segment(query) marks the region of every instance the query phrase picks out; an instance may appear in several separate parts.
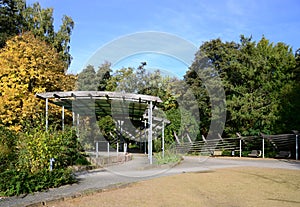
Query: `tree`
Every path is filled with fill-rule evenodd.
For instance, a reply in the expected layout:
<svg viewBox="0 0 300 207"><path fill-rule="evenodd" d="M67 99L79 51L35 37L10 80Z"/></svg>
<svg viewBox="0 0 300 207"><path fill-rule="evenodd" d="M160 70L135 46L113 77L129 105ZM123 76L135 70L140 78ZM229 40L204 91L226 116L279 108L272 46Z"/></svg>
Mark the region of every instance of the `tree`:
<svg viewBox="0 0 300 207"><path fill-rule="evenodd" d="M1 13L0 18L0 48L4 46L6 41L8 38L30 31L34 34L35 37L39 37L40 39L45 41L50 44L56 49L59 54L60 58L65 62L65 71L66 71L71 62L71 56L69 52L70 48L70 38L72 31L74 27L74 23L71 17L65 15L62 19L62 24L57 32L54 31L54 27L53 8L42 9L39 3L35 3L31 6L27 6L25 0L0 0L0 9Z"/></svg>
<svg viewBox="0 0 300 207"><path fill-rule="evenodd" d="M98 69L97 74L96 72L97 85L98 83L97 90L100 91L105 91L107 88L108 83L111 78L111 73L112 71L110 67L111 67L111 64L109 62L105 62L105 63L101 65Z"/></svg>
<svg viewBox="0 0 300 207"><path fill-rule="evenodd" d="M199 100L200 111L204 111L210 108L208 97L205 92L201 78L196 76L195 71L204 70L199 66L198 61L203 62L203 58L207 58L209 63L218 74L222 81L226 93L227 117L225 132L227 136L235 135L236 132L240 132L245 135L256 135L260 132L267 133L281 133L283 129L278 122L281 112L286 109L283 108L284 96L293 81L293 69L295 66L295 59L292 53L291 48L283 43L278 43L275 45L271 43L264 37L257 43L248 38L241 36L241 43L229 42L224 43L219 39L213 40L205 43L201 46L190 71L187 72L185 79L193 88ZM207 124L211 119L208 113L202 115L206 116ZM210 76L213 76L217 73L211 72Z"/></svg>
<svg viewBox="0 0 300 207"><path fill-rule="evenodd" d="M112 69L111 71L110 67L111 63L105 63L100 66L99 67L97 73L95 70L94 66L90 65L89 65L78 74L78 79L76 83L76 90L87 91L105 91L107 87L108 82L110 81Z"/></svg>
<svg viewBox="0 0 300 207"><path fill-rule="evenodd" d="M21 32L23 23L22 13L24 6L25 8L25 4L23 1L9 0L0 0L0 48L4 47L6 42L9 38L18 34Z"/></svg>
<svg viewBox="0 0 300 207"><path fill-rule="evenodd" d="M84 69L83 69L81 73L78 74L78 79L76 83L76 90L83 91L93 91L97 90L98 83L96 79L96 73L94 67L95 66L89 65Z"/></svg>
<svg viewBox="0 0 300 207"><path fill-rule="evenodd" d="M298 115L300 112L300 83L299 85L300 77L300 49L298 49L295 54L295 58L296 64L293 71L294 77L293 75L293 80L289 85L285 87L285 91L281 94L281 98L283 101L282 106L283 110L281 111L281 115L279 120L277 121L279 126L283 126L282 127L287 129L294 130L299 130L300 122L300 118ZM291 131L287 130L289 134L290 132Z"/></svg>
<svg viewBox="0 0 300 207"><path fill-rule="evenodd" d="M121 68L114 73L107 83L107 87L106 87L108 91L122 91L130 93L133 93L136 88L132 86L135 85L134 74L134 69L132 68Z"/></svg>
<svg viewBox="0 0 300 207"><path fill-rule="evenodd" d="M70 46L69 47L71 33L74 27L74 23L71 17L65 15L62 19L62 24L57 32L54 31L54 27L53 22L54 21L53 14L53 8L42 9L39 3L34 3L33 5L25 8L22 13L22 16L24 20L23 29L25 31L31 31L34 35L39 37L43 40L50 44L56 49L59 54L61 59L65 62L66 68L70 65L71 61L71 56L69 52Z"/></svg>
<svg viewBox="0 0 300 207"><path fill-rule="evenodd" d="M0 125L8 126L15 130L20 130L27 120L32 121L36 120L43 111L44 106L35 96L36 93L51 91L58 91L71 90L74 86L75 76L71 75L65 75L64 70L64 63L59 57L59 55L56 50L41 40L30 33L26 33L21 36L17 36L8 41L3 49L0 50Z"/></svg>

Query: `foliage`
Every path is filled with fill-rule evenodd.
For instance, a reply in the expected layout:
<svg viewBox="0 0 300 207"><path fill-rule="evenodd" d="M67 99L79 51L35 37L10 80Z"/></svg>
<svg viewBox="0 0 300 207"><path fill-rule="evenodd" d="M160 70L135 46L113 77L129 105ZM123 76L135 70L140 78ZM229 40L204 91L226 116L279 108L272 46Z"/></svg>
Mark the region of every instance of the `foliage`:
<svg viewBox="0 0 300 207"><path fill-rule="evenodd" d="M65 68L64 64L60 59L56 51L44 42L35 37L30 33L26 33L21 36L17 36L8 41L5 47L0 52L0 125L8 126L17 131L21 129L27 120L28 121L37 119L38 114L41 114L44 109L44 104L36 98L34 94L47 91L58 91L69 90L73 88L75 77L72 75L64 75Z"/></svg>
<svg viewBox="0 0 300 207"><path fill-rule="evenodd" d="M0 126L0 172L3 170L13 167L15 163L15 161L17 157L17 152L16 154L17 149L16 147L18 138L17 134L15 132L11 131L6 128L2 126Z"/></svg>
<svg viewBox="0 0 300 207"><path fill-rule="evenodd" d="M282 133L288 126L281 126L278 121L281 117L281 113L289 108L284 102L284 98L289 93L291 86L295 84L293 79L294 75L295 60L291 48L283 43L278 43L275 45L271 43L264 37L257 43L248 38L241 36L241 43L229 42L223 43L220 39L212 40L203 44L196 55L194 63L186 74L185 79L191 86L198 99L200 110L203 114L199 115L206 121L205 125L200 127L208 127L211 120L210 107L211 101L205 91L205 81L196 75L198 71L207 71L207 64L213 70L208 77L219 76L222 80L226 96L227 119L225 129L225 136L234 136L236 132L240 132L244 135L257 135L260 131L267 134L274 133ZM283 108L284 104L287 108ZM206 114L202 112L208 111Z"/></svg>
<svg viewBox="0 0 300 207"><path fill-rule="evenodd" d="M100 117L99 122L98 120L98 125L103 135L109 136L109 133L115 130L116 129L114 121L112 117L108 115L104 117Z"/></svg>
<svg viewBox="0 0 300 207"><path fill-rule="evenodd" d="M82 153L83 150L80 144L77 140L76 132L71 129L66 129L63 131L58 131L55 129L49 129L47 132L42 129L34 129L26 133L21 134L22 138L19 142L18 146L19 152L18 157L19 161L16 167L18 170L25 169L32 173L34 173L42 169L49 169L49 160L53 157L55 161L54 164L54 168L65 168L68 166L76 164L76 160L85 157Z"/></svg>
<svg viewBox="0 0 300 207"><path fill-rule="evenodd" d="M57 187L64 184L76 182L74 175L68 166L82 164L86 165L89 164L83 152L74 130L66 128L65 131L59 131L51 127L47 132L42 129L33 129L25 133L21 132L17 134L13 131L9 131L7 128L1 127L0 135L1 143L0 147L1 151L0 186L0 195L4 195L8 196L34 192L52 187ZM50 171L50 158L54 158L55 160L52 171Z"/></svg>
<svg viewBox="0 0 300 207"><path fill-rule="evenodd" d="M291 130L299 129L300 123L300 116L296 115L300 113L300 83L299 85L300 78L300 49L298 49L295 54L295 58L296 64L295 68L293 70L294 77L293 78L293 82L286 87L285 88L285 93L281 94L280 98L282 101L282 108L279 119L276 124L280 126L284 129L286 129L286 132L290 133L290 129Z"/></svg>
<svg viewBox="0 0 300 207"><path fill-rule="evenodd" d="M110 68L111 64L107 62L106 62L99 67L97 73L95 70L94 66L90 65L89 65L79 73L75 89L81 91L103 91L107 90L107 85L111 78L111 72L112 70Z"/></svg>
<svg viewBox="0 0 300 207"><path fill-rule="evenodd" d="M102 135L110 142L111 141L113 141L114 137L117 137L116 130L116 125L113 118L111 116L107 115L108 116L100 117L99 116L99 121L98 119L97 123Z"/></svg>
<svg viewBox="0 0 300 207"><path fill-rule="evenodd" d="M18 1L14 0L0 0L0 26L1 24L0 31L0 48L4 47L7 40L7 39L20 33L21 29L20 25L22 24L22 17L21 12L17 9L19 8Z"/></svg>
<svg viewBox="0 0 300 207"><path fill-rule="evenodd" d="M0 173L0 195L9 196L24 194L31 193L42 190L47 189L51 187L58 187L62 185L76 182L75 178L70 169L54 169L52 172L47 169L43 169L33 173L23 169L19 171L15 169L8 169Z"/></svg>
<svg viewBox="0 0 300 207"><path fill-rule="evenodd" d="M116 91L149 95L158 96L163 100L163 103L158 106L164 110L158 112L155 116L160 116L160 118L168 118L174 116L171 125L167 127L165 139L167 144L172 143L174 140L173 129L176 133L188 130L192 130L193 132L192 136L195 137L197 133L193 127L181 126L180 121L190 124L192 123L196 126L195 121L188 118L188 112L186 108L192 108L188 106L180 110L175 110L178 106L177 98L188 99L187 96L186 90L181 87L184 83L176 78L166 77L162 76L159 70L152 72L147 72L144 67L146 65L142 65L136 69L132 68L122 68L111 74L110 63L105 63L99 67L96 73L94 66L90 65L85 68L78 76L76 87L79 90L101 90ZM107 139L111 139L111 133L116 137L115 131L116 127L112 117L106 116L108 117L98 117L98 125L100 128L101 132ZM170 113L176 112L180 113L176 115Z"/></svg>
<svg viewBox="0 0 300 207"><path fill-rule="evenodd" d="M95 91L97 88L98 81L97 81L95 77L96 77L96 73L94 67L95 66L89 65L79 73L78 78L76 82L76 90L81 91Z"/></svg>
<svg viewBox="0 0 300 207"><path fill-rule="evenodd" d="M62 19L62 24L57 32L54 31L54 26L53 9L49 8L43 9L38 2L31 5L26 5L26 0L1 0L0 3L0 21L1 25L0 32L0 48L5 46L5 42L11 37L25 33L29 31L33 33L35 37L38 37L49 44L54 48L59 55L60 59L64 62L65 66L65 72L71 61L71 56L69 52L70 48L69 44L70 42L70 38L74 24L73 20L68 16L64 16Z"/></svg>
<svg viewBox="0 0 300 207"><path fill-rule="evenodd" d="M105 88L109 91L115 91L133 93L133 90L136 89L135 86L134 70L133 68L121 68L115 72L107 82L107 87Z"/></svg>
<svg viewBox="0 0 300 207"><path fill-rule="evenodd" d="M170 150L166 150L164 154L164 157L162 153L163 152L157 153L155 154L154 157L157 165L169 164L176 163L180 162L182 158L181 157L181 156L175 153Z"/></svg>

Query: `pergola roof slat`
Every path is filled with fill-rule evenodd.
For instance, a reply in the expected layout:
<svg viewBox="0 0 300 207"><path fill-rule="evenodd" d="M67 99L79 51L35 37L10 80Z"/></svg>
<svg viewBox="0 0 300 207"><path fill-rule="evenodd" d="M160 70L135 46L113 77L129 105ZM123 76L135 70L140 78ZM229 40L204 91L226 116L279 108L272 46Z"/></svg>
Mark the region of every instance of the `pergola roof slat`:
<svg viewBox="0 0 300 207"><path fill-rule="evenodd" d="M146 101L150 101L157 102L161 103L162 101L159 97L147 95L117 92L103 91L69 91L65 92L53 92L37 93L36 96L43 99L51 99L59 97L62 99L67 98L76 97L76 99L85 98L89 97L94 99L101 98L105 98L123 100L138 101L136 102Z"/></svg>

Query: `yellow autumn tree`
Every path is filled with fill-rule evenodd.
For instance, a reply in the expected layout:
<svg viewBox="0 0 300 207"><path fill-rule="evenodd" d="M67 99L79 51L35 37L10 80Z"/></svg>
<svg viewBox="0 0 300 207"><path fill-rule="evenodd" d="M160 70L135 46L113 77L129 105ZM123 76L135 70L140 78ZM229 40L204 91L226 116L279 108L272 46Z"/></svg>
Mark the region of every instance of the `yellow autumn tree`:
<svg viewBox="0 0 300 207"><path fill-rule="evenodd" d="M35 97L36 93L51 91L63 91L73 89L75 81L75 76L65 74L67 65L60 58L55 49L43 41L37 38L31 33L25 33L8 40L5 47L0 50L0 125L3 125L17 131L21 129L27 120L35 120L44 110L44 103Z"/></svg>

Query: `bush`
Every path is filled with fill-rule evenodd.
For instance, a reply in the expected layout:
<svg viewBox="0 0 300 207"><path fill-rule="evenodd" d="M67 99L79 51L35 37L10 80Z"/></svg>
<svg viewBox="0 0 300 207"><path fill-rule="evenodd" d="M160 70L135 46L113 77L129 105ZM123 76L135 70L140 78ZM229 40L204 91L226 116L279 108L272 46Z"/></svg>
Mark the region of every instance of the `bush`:
<svg viewBox="0 0 300 207"><path fill-rule="evenodd" d="M55 168L65 168L68 166L76 164L76 162L78 159L82 160L78 162L83 163L83 160L87 158L84 155L83 150L77 138L76 133L71 129L67 129L64 131L57 131L54 129L49 129L48 132L42 130L36 129L29 133L23 134L22 140L19 144L19 150L20 148L19 156L18 169L27 169L33 173L40 170L45 168L49 168L49 161L52 157L55 160L54 165Z"/></svg>
<svg viewBox="0 0 300 207"><path fill-rule="evenodd" d="M20 133L17 135L5 129L0 128L0 148L1 152L0 157L0 195L8 196L34 192L53 187L57 187L66 184L76 182L71 170L66 167L76 164L90 164L87 160L80 144L77 139L76 133L71 129L67 129L64 131L57 131L54 129L49 129L47 132L42 129L34 129L24 133ZM51 157L55 159L54 165L52 171L49 170Z"/></svg>
<svg viewBox="0 0 300 207"><path fill-rule="evenodd" d="M52 172L46 169L40 170L34 173L24 170L18 171L14 169L10 169L0 173L0 195L8 196L24 194L30 193L43 190L52 187L58 187L62 185L76 182L76 180L70 169L54 169Z"/></svg>
<svg viewBox="0 0 300 207"><path fill-rule="evenodd" d="M17 156L16 151L16 146L18 138L17 134L16 134L13 132L2 126L0 126L0 172L4 170L13 166Z"/></svg>
<svg viewBox="0 0 300 207"><path fill-rule="evenodd" d="M223 150L222 152L222 156L232 156L232 151L230 150Z"/></svg>

